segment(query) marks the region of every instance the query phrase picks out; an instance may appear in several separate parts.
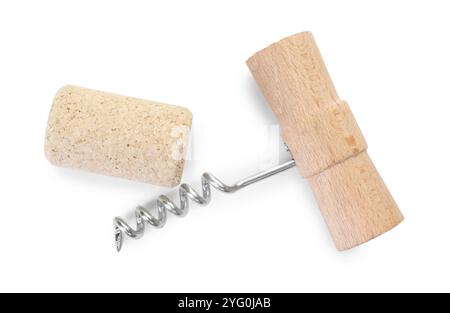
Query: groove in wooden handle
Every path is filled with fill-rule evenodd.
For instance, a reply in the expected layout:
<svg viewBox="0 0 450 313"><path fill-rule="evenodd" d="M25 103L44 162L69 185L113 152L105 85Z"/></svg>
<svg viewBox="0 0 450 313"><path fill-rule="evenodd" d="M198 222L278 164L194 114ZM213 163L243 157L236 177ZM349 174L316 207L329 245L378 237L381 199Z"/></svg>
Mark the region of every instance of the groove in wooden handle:
<svg viewBox="0 0 450 313"><path fill-rule="evenodd" d="M302 113L289 115L289 120L283 128L283 137L286 142L297 142L290 148L292 153L298 157L297 166L304 177L309 177L315 175L336 164L367 149L367 144L348 105L344 100L334 105L325 107L319 111L308 115Z"/></svg>
<svg viewBox="0 0 450 313"><path fill-rule="evenodd" d="M305 32L288 37L258 52L247 61L249 68L281 124L283 138L289 147L301 174L308 179L338 250L347 250L379 236L399 224L404 218L367 153L367 144L347 104L339 98L311 33Z"/></svg>

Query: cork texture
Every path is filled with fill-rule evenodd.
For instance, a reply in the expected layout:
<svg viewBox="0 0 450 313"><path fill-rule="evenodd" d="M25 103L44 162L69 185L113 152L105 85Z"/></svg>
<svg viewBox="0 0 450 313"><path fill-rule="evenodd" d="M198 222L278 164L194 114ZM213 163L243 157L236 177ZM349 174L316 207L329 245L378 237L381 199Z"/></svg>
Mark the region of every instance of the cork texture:
<svg viewBox="0 0 450 313"><path fill-rule="evenodd" d="M270 106L281 124L283 138L292 154L300 173L307 178L338 250L350 249L370 240L391 229L403 221L403 216L384 182L367 153L367 144L347 103L339 98L335 88L313 36L309 31L290 36L258 52L247 61L250 70Z"/></svg>
<svg viewBox="0 0 450 313"><path fill-rule="evenodd" d="M45 153L49 161L56 166L76 168L96 173L163 186L172 187L179 184L182 176L185 153L192 121L192 114L188 109L181 107L102 92L74 86L65 86L56 93L49 116L45 141Z"/></svg>

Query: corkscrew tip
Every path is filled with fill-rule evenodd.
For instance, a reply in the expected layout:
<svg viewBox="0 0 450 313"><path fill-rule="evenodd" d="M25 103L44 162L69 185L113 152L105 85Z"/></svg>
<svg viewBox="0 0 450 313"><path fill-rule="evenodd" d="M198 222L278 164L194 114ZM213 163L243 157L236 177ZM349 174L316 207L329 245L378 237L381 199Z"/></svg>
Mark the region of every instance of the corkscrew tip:
<svg viewBox="0 0 450 313"><path fill-rule="evenodd" d="M120 252L122 248L123 240L122 231L116 227L115 228L115 245L118 253L119 252Z"/></svg>

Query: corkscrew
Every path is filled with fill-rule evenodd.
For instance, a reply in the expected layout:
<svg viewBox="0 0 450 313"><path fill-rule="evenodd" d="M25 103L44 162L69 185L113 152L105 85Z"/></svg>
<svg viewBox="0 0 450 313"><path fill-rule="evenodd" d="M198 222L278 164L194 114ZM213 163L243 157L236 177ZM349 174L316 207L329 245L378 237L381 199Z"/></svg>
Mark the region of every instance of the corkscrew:
<svg viewBox="0 0 450 313"><path fill-rule="evenodd" d="M119 250L122 246L124 234L132 238L139 238L144 232L146 223L156 227L162 227L166 221L168 211L179 217L187 214L189 199L203 205L210 203L211 187L226 193L234 192L244 187L292 167L296 166L300 173L309 183L338 250L347 250L375 238L396 226L403 220L403 216L373 163L367 151L367 144L348 104L340 99L333 84L312 34L306 31L283 39L258 52L247 60L248 67L281 125L283 140L289 147L293 160L272 169L255 175L231 185L226 185L212 175L207 173L202 176L202 196L187 184L180 185L180 207L163 195L158 200L158 217L152 216L144 207L138 207L136 211L137 228L133 229L120 218L114 219L116 245Z"/></svg>
<svg viewBox="0 0 450 313"><path fill-rule="evenodd" d="M136 223L136 229L132 228L125 220L117 216L114 220L114 226L115 242L117 251L120 251L123 245L124 238L124 234L133 239L140 239L144 235L146 223L156 228L161 228L165 226L167 219L167 211L178 217L183 217L187 215L189 210L189 200L204 206L209 204L211 199L211 187L225 193L233 193L243 188L282 172L295 167L295 160L290 161L265 171L256 174L230 185L224 183L216 177L208 172L203 174L201 178L201 184L202 194L200 194L191 186L185 183L180 185L179 190L179 207L165 195L159 196L156 202L157 216L152 215L147 209L142 206L138 206L135 211Z"/></svg>

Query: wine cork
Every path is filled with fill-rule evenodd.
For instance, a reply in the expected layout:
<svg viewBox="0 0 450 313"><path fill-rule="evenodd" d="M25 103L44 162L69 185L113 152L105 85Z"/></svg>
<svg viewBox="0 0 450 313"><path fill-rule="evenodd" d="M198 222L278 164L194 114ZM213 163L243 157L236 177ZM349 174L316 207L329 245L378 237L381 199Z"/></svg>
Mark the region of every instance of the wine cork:
<svg viewBox="0 0 450 313"><path fill-rule="evenodd" d="M182 107L128 97L74 86L65 86L57 92L49 115L45 141L45 153L48 159L53 165L80 169L95 173L124 178L131 180L163 186L172 187L179 184L183 173L184 161L192 119L192 115L188 109Z"/></svg>
<svg viewBox="0 0 450 313"><path fill-rule="evenodd" d="M403 220L403 216L370 158L367 152L367 144L347 103L339 98L311 32L305 32L288 37L258 52L247 61L249 68L280 123L283 137L291 152L301 175L308 179L315 196L338 250L346 250L366 242L393 228Z"/></svg>

